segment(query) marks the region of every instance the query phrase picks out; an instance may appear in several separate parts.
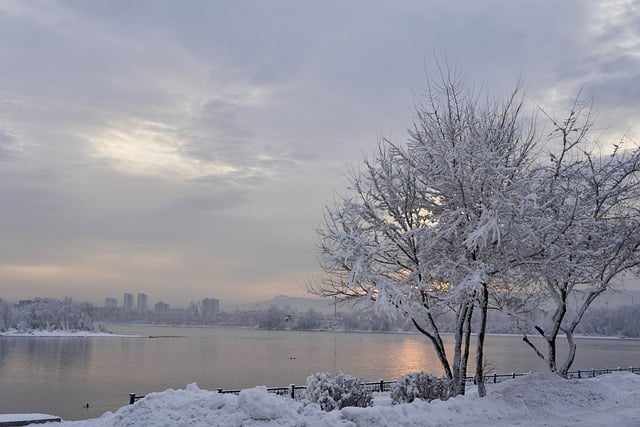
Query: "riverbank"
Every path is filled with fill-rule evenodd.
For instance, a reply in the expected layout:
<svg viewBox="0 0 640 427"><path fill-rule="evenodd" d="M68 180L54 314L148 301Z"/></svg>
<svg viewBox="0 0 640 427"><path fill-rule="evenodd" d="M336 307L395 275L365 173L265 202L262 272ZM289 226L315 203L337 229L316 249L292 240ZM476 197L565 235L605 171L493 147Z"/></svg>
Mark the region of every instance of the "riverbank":
<svg viewBox="0 0 640 427"><path fill-rule="evenodd" d="M300 331L287 329L276 329L272 330L253 327L239 326L207 325L175 325L153 324L120 323L110 325L116 328L120 326L155 328L202 329L221 329L225 328L264 331L318 332L353 333L368 333L398 335L409 335L422 336L418 331L387 331L379 332L375 331L353 330L336 330L316 329ZM156 337L136 334L119 334L111 332L56 330L52 331L42 330L25 330L11 329L7 331L0 332L0 336L15 337L122 337L141 338ZM633 341L640 341L640 338L601 336L575 335L573 339L587 339L616 340L621 339ZM521 334L499 333L489 333L485 336L502 337L521 337ZM443 336L452 336L452 333L442 333ZM559 338L564 338L564 334L558 334ZM534 335L530 337L534 339L540 338Z"/></svg>
<svg viewBox="0 0 640 427"><path fill-rule="evenodd" d="M201 389L194 383L181 390L170 389L159 393L151 393L133 405L125 406L113 413L108 412L96 419L60 423L60 427L105 427L177 425L194 427L239 425L318 426L390 426L472 426L476 427L535 426L544 425L548 427L579 426L640 425L640 409L636 406L640 398L640 375L628 373L615 373L590 379L565 380L552 373L536 373L489 386L487 398L479 398L472 389L468 394L445 401L424 402L418 401L409 404L391 405L387 393L375 396L373 408L348 408L324 413L316 404L306 404L270 394L262 387L245 390L236 396Z"/></svg>
<svg viewBox="0 0 640 427"><path fill-rule="evenodd" d="M126 337L139 338L144 336L138 335L133 335L115 334L111 332L103 332L75 330L55 330L51 331L43 330L27 330L9 329L8 331L0 332L0 336L11 337L121 337L119 338Z"/></svg>
<svg viewBox="0 0 640 427"><path fill-rule="evenodd" d="M0 427L9 427L24 426L34 424L42 424L52 422L59 422L62 420L58 417L46 414L41 414L35 413L33 414L0 414Z"/></svg>
<svg viewBox="0 0 640 427"><path fill-rule="evenodd" d="M428 341L416 335L398 334L275 331L229 328L158 328L105 325L116 334L162 337L157 339L99 338L0 337L0 363L3 367L0 379L0 390L12 390L0 398L0 413L12 412L23 413L37 412L54 414L68 420L94 419L107 411L115 411L129 401L129 392L143 395L172 388L178 389L195 382L203 389L245 389L261 385L279 387L293 384L304 385L308 376L319 371L335 373L341 371L358 377L365 381L394 380L409 372L423 371L441 376L441 367ZM590 340L580 341L574 370L588 370L594 368L640 366L640 342L627 340ZM505 373L515 372L546 371L547 367L519 337L489 336L486 342L486 357L494 363L496 372ZM445 337L445 345L451 346L451 337Z"/></svg>

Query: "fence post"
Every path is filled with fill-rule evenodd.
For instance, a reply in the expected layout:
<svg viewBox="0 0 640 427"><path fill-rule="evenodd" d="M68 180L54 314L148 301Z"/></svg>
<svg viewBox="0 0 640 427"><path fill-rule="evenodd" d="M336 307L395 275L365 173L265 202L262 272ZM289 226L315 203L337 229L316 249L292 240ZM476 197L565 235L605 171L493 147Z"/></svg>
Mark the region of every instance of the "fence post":
<svg viewBox="0 0 640 427"><path fill-rule="evenodd" d="M384 391L384 381L385 380L381 379L379 381L380 388L379 391L382 392Z"/></svg>
<svg viewBox="0 0 640 427"><path fill-rule="evenodd" d="M290 395L291 399L295 399L295 384L290 384Z"/></svg>
<svg viewBox="0 0 640 427"><path fill-rule="evenodd" d="M493 383L496 384L497 380L497 375L494 371L493 379Z"/></svg>
<svg viewBox="0 0 640 427"><path fill-rule="evenodd" d="M129 393L129 404L134 404L136 399L136 393Z"/></svg>
<svg viewBox="0 0 640 427"><path fill-rule="evenodd" d="M581 377L581 370L579 370L577 371L578 375L579 380Z"/></svg>
<svg viewBox="0 0 640 427"><path fill-rule="evenodd" d="M609 371L608 367L605 367L605 374L608 374L609 372Z"/></svg>
<svg viewBox="0 0 640 427"><path fill-rule="evenodd" d="M512 372L512 379L515 379L516 375L515 372Z"/></svg>

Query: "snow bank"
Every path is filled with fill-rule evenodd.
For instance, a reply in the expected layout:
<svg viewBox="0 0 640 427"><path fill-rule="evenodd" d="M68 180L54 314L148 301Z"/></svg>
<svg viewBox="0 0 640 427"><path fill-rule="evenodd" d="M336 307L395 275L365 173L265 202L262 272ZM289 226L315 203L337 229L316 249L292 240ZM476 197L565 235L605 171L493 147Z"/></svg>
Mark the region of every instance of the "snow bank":
<svg viewBox="0 0 640 427"><path fill-rule="evenodd" d="M142 337L138 335L120 335L107 332L81 331L57 330L52 331L42 330L31 330L23 331L15 329L11 329L4 332L0 332L0 336L17 337Z"/></svg>
<svg viewBox="0 0 640 427"><path fill-rule="evenodd" d="M262 387L245 390L238 396L202 390L192 383L183 390L169 390L151 394L132 405L123 407L115 413L108 412L98 419L60 423L59 427L72 426L96 427L153 426L355 426L529 426L640 426L640 376L625 372L610 374L592 379L564 380L551 373L537 373L489 386L487 398L479 398L473 392L445 401L435 401L428 403L421 401L391 406L386 396L378 395L373 408L347 408L330 412L322 412L317 404L305 404L270 394Z"/></svg>
<svg viewBox="0 0 640 427"><path fill-rule="evenodd" d="M9 424L14 423L19 423L29 421L44 421L56 419L60 419L58 417L46 414L32 413L34 414L0 414L0 423L5 423Z"/></svg>

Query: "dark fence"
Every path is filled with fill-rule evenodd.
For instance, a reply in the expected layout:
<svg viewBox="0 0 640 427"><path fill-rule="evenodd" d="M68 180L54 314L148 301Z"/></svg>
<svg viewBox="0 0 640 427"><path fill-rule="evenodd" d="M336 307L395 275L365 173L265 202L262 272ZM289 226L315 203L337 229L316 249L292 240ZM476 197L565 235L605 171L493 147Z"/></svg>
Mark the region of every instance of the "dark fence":
<svg viewBox="0 0 640 427"><path fill-rule="evenodd" d="M266 391L282 396L286 396L295 399L299 399L303 395L298 391L306 390L306 385L296 385L292 384L286 387L268 387ZM374 392L381 392L390 391L391 385L396 381L386 381L382 379L374 382L368 382L362 383L366 390ZM220 388L216 391L220 393L233 394L238 394L242 389L224 389Z"/></svg>
<svg viewBox="0 0 640 427"><path fill-rule="evenodd" d="M640 368L636 367L632 367L624 368L618 367L614 369L609 368L599 369L583 370L569 371L567 374L567 378L571 379L592 378L597 376L614 372L628 372L640 374ZM485 375L485 383L497 383L507 379L513 379L517 377L526 375L532 372L526 373L495 374ZM466 377L467 382L476 383L476 377Z"/></svg>
<svg viewBox="0 0 640 427"><path fill-rule="evenodd" d="M614 372L628 372L640 374L640 368L636 367L623 368L619 367L614 369L609 368L599 369L569 371L567 377L571 379L591 378L597 376ZM301 399L304 393L299 392L306 389L306 386L292 384L284 387L268 387L267 391L274 394L288 397L294 399ZM363 383L364 387L371 392L389 392L394 381L388 381L381 379L377 381ZM510 379L527 375L532 372L522 373L514 373L507 374L491 374L485 376L485 384L495 384ZM227 389L217 388L218 393L231 394L239 394L242 389ZM134 393L129 393L129 403L132 404L137 400L145 396L139 396ZM466 384L476 383L475 376L466 377Z"/></svg>

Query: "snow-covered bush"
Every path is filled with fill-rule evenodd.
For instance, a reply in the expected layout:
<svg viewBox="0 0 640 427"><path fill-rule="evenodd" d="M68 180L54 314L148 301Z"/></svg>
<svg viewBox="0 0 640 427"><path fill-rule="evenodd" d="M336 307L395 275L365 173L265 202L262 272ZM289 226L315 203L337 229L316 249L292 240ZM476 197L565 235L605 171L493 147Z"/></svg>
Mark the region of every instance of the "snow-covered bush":
<svg viewBox="0 0 640 427"><path fill-rule="evenodd" d="M445 400L455 395L453 380L434 376L423 372L411 373L405 375L392 385L391 390L391 398L393 404L413 402L417 398L427 401L438 399Z"/></svg>
<svg viewBox="0 0 640 427"><path fill-rule="evenodd" d="M361 378L339 372L334 378L328 372L319 372L307 377L306 397L310 402L318 404L325 411L331 411L335 409L340 409L348 406L363 407L371 406L372 402L372 392L367 390L362 383Z"/></svg>

